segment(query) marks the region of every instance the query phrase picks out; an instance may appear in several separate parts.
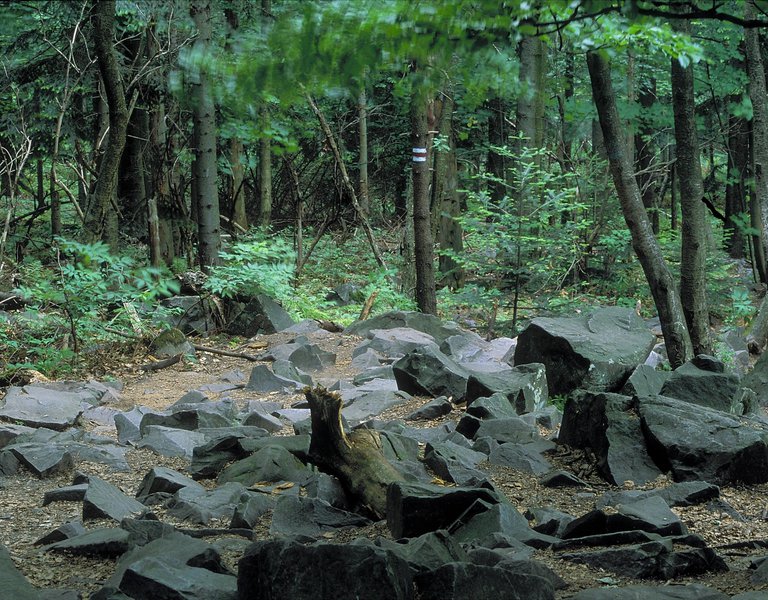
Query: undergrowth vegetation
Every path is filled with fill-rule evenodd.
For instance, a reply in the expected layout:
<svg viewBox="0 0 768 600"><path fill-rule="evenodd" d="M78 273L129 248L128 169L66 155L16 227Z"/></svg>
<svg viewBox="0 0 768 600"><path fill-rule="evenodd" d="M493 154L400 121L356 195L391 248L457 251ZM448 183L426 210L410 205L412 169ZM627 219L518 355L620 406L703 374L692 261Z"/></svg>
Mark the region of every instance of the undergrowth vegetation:
<svg viewBox="0 0 768 600"><path fill-rule="evenodd" d="M592 305L623 305L637 308L647 318L655 311L641 268L631 252L624 230L610 228L587 244L581 241L595 223L585 217L579 229L559 219L563 211L586 211L584 205L562 203L560 197L549 197L533 220L530 215L521 220L507 205L493 205L484 195L471 195L469 216L463 220L466 242L461 264L467 272L467 285L457 290L441 289L438 294L440 315L485 334L515 335L529 318L543 313L575 314ZM86 244L59 238L49 250L27 257L18 269L16 291L27 303L24 311L0 314L0 379L8 382L19 369L34 369L50 377L60 377L91 366L99 348L142 332L158 332L169 325L157 300L179 292L179 282L169 270L149 268L129 256L112 254L104 244ZM297 276L294 243L288 233L271 233L255 230L232 241L222 254L223 263L211 271L201 293L222 298L244 298L263 293L278 299L295 319L310 318L328 320L344 325L356 320L366 299L375 294L374 312L415 309L412 290L403 290L399 276L408 265L400 253L399 231L377 230L377 243L383 251L388 269L379 268L362 233L354 229L343 234L327 234L318 242ZM751 274L741 261L734 261L713 249L708 267L710 309L721 328L748 326L755 310L750 292ZM679 261L679 241L674 233L660 236L661 244L673 270ZM349 302L341 302L333 290L345 285ZM518 322L511 322L516 303Z"/></svg>

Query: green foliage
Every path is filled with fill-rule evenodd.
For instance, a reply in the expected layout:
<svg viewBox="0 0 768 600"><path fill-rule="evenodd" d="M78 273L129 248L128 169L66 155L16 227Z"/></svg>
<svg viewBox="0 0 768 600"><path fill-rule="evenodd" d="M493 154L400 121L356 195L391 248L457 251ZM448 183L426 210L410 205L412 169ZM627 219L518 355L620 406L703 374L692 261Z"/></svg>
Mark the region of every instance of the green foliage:
<svg viewBox="0 0 768 600"><path fill-rule="evenodd" d="M295 253L289 241L280 236L266 234L256 229L246 237L241 238L234 242L229 249L219 254L223 264L213 268L204 286L206 290L221 297L230 298L238 296L252 296L263 293L278 299L286 299L293 296L291 281L294 271Z"/></svg>
<svg viewBox="0 0 768 600"><path fill-rule="evenodd" d="M128 327L130 322L123 306L128 303L141 305L178 292L180 287L175 280L167 278L165 271L151 267L139 266L128 256L114 256L104 243L86 244L57 237L49 264L30 259L21 266L20 275L23 283L16 292L33 304L32 317L23 321L22 334L13 340L5 332L5 347L12 350L12 357L8 361L11 368L33 367L47 374L61 372L62 365L72 361L79 348L79 340L86 338L93 343L110 338L104 329L105 325Z"/></svg>

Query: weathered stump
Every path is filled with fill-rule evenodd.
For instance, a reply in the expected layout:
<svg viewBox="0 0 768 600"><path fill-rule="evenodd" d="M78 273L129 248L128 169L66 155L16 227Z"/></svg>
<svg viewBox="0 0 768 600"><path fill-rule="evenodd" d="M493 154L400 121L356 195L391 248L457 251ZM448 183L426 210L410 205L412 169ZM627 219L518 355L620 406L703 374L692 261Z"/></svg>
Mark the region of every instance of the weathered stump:
<svg viewBox="0 0 768 600"><path fill-rule="evenodd" d="M386 514L387 488L392 482L403 481L403 477L383 455L381 441L378 432L368 429L358 429L346 435L343 429L341 418L342 399L338 394L321 387L305 388L304 392L311 410L312 432L309 452L310 460L320 468L338 478L347 492L363 507L369 511L377 518L384 518Z"/></svg>

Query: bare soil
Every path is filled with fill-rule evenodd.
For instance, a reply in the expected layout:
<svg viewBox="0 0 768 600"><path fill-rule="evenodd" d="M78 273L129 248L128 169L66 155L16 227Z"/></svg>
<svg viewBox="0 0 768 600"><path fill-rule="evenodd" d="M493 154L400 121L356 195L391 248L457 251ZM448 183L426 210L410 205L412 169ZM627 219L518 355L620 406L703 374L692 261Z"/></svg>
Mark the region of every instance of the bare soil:
<svg viewBox="0 0 768 600"><path fill-rule="evenodd" d="M536 551L534 558L546 563L567 582L568 588L557 593L559 598L568 598L581 589L604 585L702 583L731 595L750 590L768 590L768 585L755 585L750 582L749 560L768 554L768 550L753 549L748 542L768 545L768 484L722 488L721 497L734 509L734 513L713 512L702 506L673 509L693 533L700 535L723 556L732 570L673 582L641 582L624 579L608 572L562 561L549 551ZM81 591L85 598L100 588L113 571L115 561L42 552L33 542L61 524L81 518L81 503L57 502L42 507L44 492L72 483L72 473L40 481L27 472L0 479L0 540L9 550L18 568L35 586L72 588ZM126 410L138 405L157 410L164 410L187 391L221 381L222 374L239 370L247 376L254 363L241 359L199 353L196 363L181 363L160 371L145 373L135 367L151 359L138 355L113 374L126 385L115 408ZM578 489L552 489L541 486L536 477L511 469L486 464L481 466L518 509L547 505L577 516L593 510L595 500L603 493L613 488L597 477L588 455L563 449L550 459L557 467L572 471L587 481L589 487ZM131 472L120 473L92 463L82 463L76 466L83 473L100 476L133 496L147 471L155 466L167 466L185 473L187 461L161 457L148 450L132 448L127 455ZM360 342L358 338L324 332L312 341L337 354L337 364L314 378L321 384L329 384L340 378L350 378L355 374L350 365L352 349ZM249 540L239 536L219 535L207 539L222 548L225 560L233 570ZM241 389L222 393L240 401L259 398L277 401L286 407L304 398L301 394L271 394L265 397ZM327 537L346 542L359 536L390 536L386 526L380 523L366 528L340 531ZM278 334L256 338L234 350L255 354L264 347L289 341L289 336ZM383 419L400 418L431 399L415 396L412 401L382 414ZM102 435L116 435L113 426L89 421L84 427ZM252 539L268 538L269 517L265 516L254 529ZM195 528L186 522L177 522L160 509L158 517L183 529ZM441 421L420 423L425 426L460 418L461 409L457 408ZM110 522L87 521L88 529L115 526ZM668 485L669 481L661 478L646 488ZM207 528L229 526L223 522L208 524ZM287 425L279 435L292 435L292 431Z"/></svg>

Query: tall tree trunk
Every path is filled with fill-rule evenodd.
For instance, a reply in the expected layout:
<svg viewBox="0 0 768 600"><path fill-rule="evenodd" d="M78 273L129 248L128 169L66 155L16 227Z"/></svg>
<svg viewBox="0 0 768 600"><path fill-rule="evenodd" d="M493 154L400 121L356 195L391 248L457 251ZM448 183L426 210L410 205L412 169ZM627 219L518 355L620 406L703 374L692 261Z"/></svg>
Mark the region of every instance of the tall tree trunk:
<svg viewBox="0 0 768 600"><path fill-rule="evenodd" d="M749 83L749 93L753 108L752 131L752 166L754 186L753 198L756 205L759 206L761 219L761 236L763 256L768 256L768 105L765 73L761 54L759 28L747 28L744 33L747 68ZM762 349L768 340L768 294L766 294L759 309L759 313L751 331L752 345ZM747 0L745 4L745 19L753 19L757 12L754 0Z"/></svg>
<svg viewBox="0 0 768 600"><path fill-rule="evenodd" d="M244 176L244 169L242 161L243 149L243 144L240 138L233 136L230 141L229 156L231 173L230 184L230 196L231 204L230 217L234 230L246 231L248 227L245 199ZM238 31L239 25L239 17L243 7L241 1L230 3L225 9L225 16L229 27L228 38ZM228 40L227 46L229 50L231 45Z"/></svg>
<svg viewBox="0 0 768 600"><path fill-rule="evenodd" d="M489 114L488 121L488 141L489 147L487 157L487 170L492 178L489 184L490 200L495 205L499 205L507 193L508 185L506 169L506 160L504 155L498 152L495 148L502 147L507 143L508 136L507 127L506 103L502 98L494 97L488 103Z"/></svg>
<svg viewBox="0 0 768 600"><path fill-rule="evenodd" d="M680 201L682 216L681 241L681 272L680 295L684 313L695 354L710 354L709 315L706 294L706 257L707 249L704 196L698 138L696 129L693 66L683 67L674 57L671 61L671 78L678 174L680 183ZM676 30L687 34L691 28L687 20L674 23Z"/></svg>
<svg viewBox="0 0 768 600"><path fill-rule="evenodd" d="M216 135L215 109L205 71L201 67L198 83L193 86L193 121L195 145L193 172L193 177L196 181L196 196L194 200L197 210L198 236L198 258L201 268L205 271L219 262L220 237L220 219L217 180ZM198 31L195 47L200 54L207 52L211 39L211 23L210 0L191 0L190 5L190 12Z"/></svg>
<svg viewBox="0 0 768 600"><path fill-rule="evenodd" d="M272 170L271 139L264 135L259 142L259 196L260 200L259 213L259 226L267 228L271 222L272 206L273 201L272 194ZM261 0L262 17L262 32L266 31L271 13L271 0ZM259 114L262 127L267 131L270 117L267 106L265 104L260 107Z"/></svg>
<svg viewBox="0 0 768 600"><path fill-rule="evenodd" d="M358 129L359 151L358 163L359 171L359 201L362 212L366 217L370 216L369 184L368 169L368 121L367 100L364 80L358 98Z"/></svg>
<svg viewBox="0 0 768 600"><path fill-rule="evenodd" d="M416 300L418 308L424 313L436 315L437 311L434 266L434 254L431 218L429 186L430 182L428 136L428 102L424 95L414 91L411 98L411 120L413 155L412 161L414 228L414 245L416 280Z"/></svg>
<svg viewBox="0 0 768 600"><path fill-rule="evenodd" d="M730 256L734 258L743 258L745 254L744 233L734 220L735 217L744 215L747 210L746 204L745 183L748 160L749 130L747 121L742 117L730 116L728 124L727 153L728 165L725 198L725 223L724 228L727 235L726 245Z"/></svg>
<svg viewBox="0 0 768 600"><path fill-rule="evenodd" d="M119 69L113 45L115 10L115 0L94 0L92 10L94 25L93 35L98 64L109 109L109 130L99 168L98 176L86 220L86 239L93 241L100 239L114 247L117 243L117 216L113 208L113 204L120 162L126 141L126 133L129 115Z"/></svg>
<svg viewBox="0 0 768 600"><path fill-rule="evenodd" d="M438 129L441 136L448 141L448 149L441 148L435 151L436 156L433 183L433 217L437 222L437 239L441 252L438 261L438 265L442 283L453 290L463 287L465 275L463 268L453 257L461 254L463 250L463 239L461 223L457 220L461 215L461 205L458 187L458 169L456 153L456 142L453 124L455 105L451 89L444 96Z"/></svg>
<svg viewBox="0 0 768 600"><path fill-rule="evenodd" d="M598 52L589 52L586 57L591 80L594 102L597 109L614 181L624 217L631 234L633 247L648 281L659 317L669 359L674 369L693 357L693 350L681 304L675 288L674 279L665 262L660 248L654 236L633 172L632 164L627 155L622 130L622 123L619 117L611 81L609 64Z"/></svg>
<svg viewBox="0 0 768 600"><path fill-rule="evenodd" d="M653 162L655 151L653 140L656 132L647 120L643 119L640 123L639 130L634 143L638 173L637 178L641 191L643 203L649 216L654 234L659 234L658 188L658 175L653 169ZM642 86L639 95L639 103L642 114L650 114L656 101L656 78L652 78Z"/></svg>

